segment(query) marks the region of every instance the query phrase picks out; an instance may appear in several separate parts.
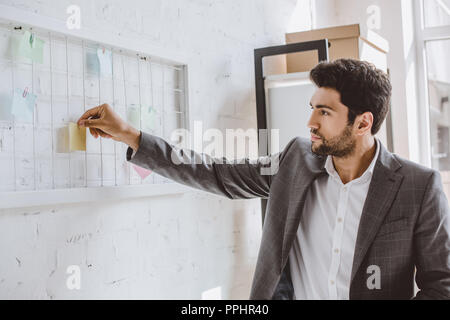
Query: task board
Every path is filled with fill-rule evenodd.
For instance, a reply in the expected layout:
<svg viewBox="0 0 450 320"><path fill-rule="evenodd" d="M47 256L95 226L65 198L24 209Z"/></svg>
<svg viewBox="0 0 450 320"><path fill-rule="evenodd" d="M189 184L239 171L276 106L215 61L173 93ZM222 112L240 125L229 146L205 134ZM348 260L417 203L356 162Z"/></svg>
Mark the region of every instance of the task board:
<svg viewBox="0 0 450 320"><path fill-rule="evenodd" d="M126 161L126 145L109 139L93 138L87 131L85 151L70 151L69 124L76 122L86 110L106 102L124 119L138 129L168 139L176 128L187 128L186 91L186 66L170 63L161 58L67 35L30 26L1 22L0 30L0 196L15 192L106 187L148 184L159 185L171 182L163 177L135 166ZM42 54L28 56L20 53L19 43L28 35L39 40L42 47ZM19 109L17 100L27 96L29 110Z"/></svg>

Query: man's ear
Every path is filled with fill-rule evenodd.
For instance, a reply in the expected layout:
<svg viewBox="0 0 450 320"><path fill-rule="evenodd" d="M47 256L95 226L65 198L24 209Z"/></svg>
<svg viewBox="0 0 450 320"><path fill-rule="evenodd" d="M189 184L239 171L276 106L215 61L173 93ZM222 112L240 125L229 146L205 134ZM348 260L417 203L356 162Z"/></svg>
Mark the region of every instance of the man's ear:
<svg viewBox="0 0 450 320"><path fill-rule="evenodd" d="M362 114L358 116L357 116L356 120L357 124L357 129L360 133L364 133L371 130L373 123L373 114L370 112L366 112Z"/></svg>

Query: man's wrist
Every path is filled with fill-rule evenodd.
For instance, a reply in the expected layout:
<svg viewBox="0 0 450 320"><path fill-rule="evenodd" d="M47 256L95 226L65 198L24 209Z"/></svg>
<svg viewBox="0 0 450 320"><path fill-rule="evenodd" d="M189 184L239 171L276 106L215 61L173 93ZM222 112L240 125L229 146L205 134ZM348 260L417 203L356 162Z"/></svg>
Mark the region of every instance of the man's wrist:
<svg viewBox="0 0 450 320"><path fill-rule="evenodd" d="M126 136L124 140L124 144L125 143L136 152L138 150L140 142L141 133L142 132L130 126L128 130L127 131Z"/></svg>

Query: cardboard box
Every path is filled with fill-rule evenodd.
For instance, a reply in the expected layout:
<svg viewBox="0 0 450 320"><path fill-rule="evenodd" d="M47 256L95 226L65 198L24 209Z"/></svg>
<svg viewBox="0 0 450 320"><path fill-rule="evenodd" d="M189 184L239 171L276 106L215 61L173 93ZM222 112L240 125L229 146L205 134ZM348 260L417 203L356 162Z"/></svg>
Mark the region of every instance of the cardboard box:
<svg viewBox="0 0 450 320"><path fill-rule="evenodd" d="M387 70L387 57L386 55L389 50L389 46L387 41L372 31L369 31L367 37L362 37L360 33L360 27L358 23L353 25L341 26L286 34L286 44L324 39L328 39L330 44L329 53L331 61L341 58L350 58L364 60L374 63L379 68L385 71ZM287 73L310 71L318 63L318 55L316 51L296 53L286 55L286 69Z"/></svg>

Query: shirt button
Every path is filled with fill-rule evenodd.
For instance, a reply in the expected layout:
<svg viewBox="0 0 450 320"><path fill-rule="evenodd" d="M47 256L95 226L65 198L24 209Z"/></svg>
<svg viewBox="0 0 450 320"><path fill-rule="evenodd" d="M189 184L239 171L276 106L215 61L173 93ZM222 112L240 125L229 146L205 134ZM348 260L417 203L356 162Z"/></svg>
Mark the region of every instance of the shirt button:
<svg viewBox="0 0 450 320"><path fill-rule="evenodd" d="M332 280L330 282L333 286L335 282Z"/></svg>
<svg viewBox="0 0 450 320"><path fill-rule="evenodd" d="M343 220L343 219L339 217L337 220L340 224Z"/></svg>

